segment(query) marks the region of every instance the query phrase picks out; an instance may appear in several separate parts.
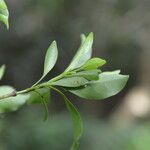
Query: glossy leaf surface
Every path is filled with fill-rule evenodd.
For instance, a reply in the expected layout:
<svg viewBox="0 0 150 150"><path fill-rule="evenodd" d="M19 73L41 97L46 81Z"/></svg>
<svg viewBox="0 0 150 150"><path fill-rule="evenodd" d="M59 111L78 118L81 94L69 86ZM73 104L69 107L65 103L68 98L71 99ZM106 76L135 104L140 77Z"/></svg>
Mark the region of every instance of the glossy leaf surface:
<svg viewBox="0 0 150 150"><path fill-rule="evenodd" d="M104 65L105 63L106 65L106 61L102 59L98 58L93 58L89 60L79 69L86 70L93 70L98 68Z"/></svg>
<svg viewBox="0 0 150 150"><path fill-rule="evenodd" d="M117 74L116 73L106 72L99 74L99 80L95 81L91 81L86 87L72 90L70 90L70 92L80 97L87 99L95 99L99 100L107 98L117 94L118 93L124 88L126 84L129 77L130 76Z"/></svg>
<svg viewBox="0 0 150 150"><path fill-rule="evenodd" d="M64 78L52 83L52 85L55 85L65 87L79 87L84 85L88 83L88 80L84 79L86 78L80 77L67 77L69 78Z"/></svg>
<svg viewBox="0 0 150 150"><path fill-rule="evenodd" d="M77 68L82 66L85 62L91 58L92 53L93 37L93 33L90 33L87 38L86 38L81 46L74 57L67 69L65 70L66 72Z"/></svg>
<svg viewBox="0 0 150 150"><path fill-rule="evenodd" d="M44 68L43 74L41 78L39 78L41 79L37 81L33 86L37 85L51 70L54 66L57 60L58 56L58 52L56 40L55 42L54 40L48 49L45 57Z"/></svg>
<svg viewBox="0 0 150 150"><path fill-rule="evenodd" d="M83 77L88 80L98 80L99 79L99 75L101 71L99 70L91 70L89 71L83 71L75 73L71 75L68 76L73 77Z"/></svg>

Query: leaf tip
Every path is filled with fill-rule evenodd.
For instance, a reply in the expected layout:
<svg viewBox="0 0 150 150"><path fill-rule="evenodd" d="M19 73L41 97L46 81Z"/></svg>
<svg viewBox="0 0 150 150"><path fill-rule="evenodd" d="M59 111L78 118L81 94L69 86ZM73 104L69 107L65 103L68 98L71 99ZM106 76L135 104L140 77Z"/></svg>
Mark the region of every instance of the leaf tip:
<svg viewBox="0 0 150 150"><path fill-rule="evenodd" d="M52 47L55 47L57 49L57 43L56 40L53 41L51 45ZM57 50L57 51L59 51ZM58 53L58 52L57 53Z"/></svg>
<svg viewBox="0 0 150 150"><path fill-rule="evenodd" d="M86 39L85 33L84 35L83 32L80 36L81 40L81 44L83 44Z"/></svg>
<svg viewBox="0 0 150 150"><path fill-rule="evenodd" d="M57 42L55 40L51 43L50 47L55 47L57 50Z"/></svg>
<svg viewBox="0 0 150 150"><path fill-rule="evenodd" d="M91 32L89 33L89 37L93 39L94 38L94 34L95 33Z"/></svg>
<svg viewBox="0 0 150 150"><path fill-rule="evenodd" d="M52 44L57 45L57 43L55 39L52 43Z"/></svg>
<svg viewBox="0 0 150 150"><path fill-rule="evenodd" d="M108 62L106 60L102 59L102 65L104 65Z"/></svg>
<svg viewBox="0 0 150 150"><path fill-rule="evenodd" d="M2 65L0 68L0 78L1 80L4 74L6 69L6 65Z"/></svg>

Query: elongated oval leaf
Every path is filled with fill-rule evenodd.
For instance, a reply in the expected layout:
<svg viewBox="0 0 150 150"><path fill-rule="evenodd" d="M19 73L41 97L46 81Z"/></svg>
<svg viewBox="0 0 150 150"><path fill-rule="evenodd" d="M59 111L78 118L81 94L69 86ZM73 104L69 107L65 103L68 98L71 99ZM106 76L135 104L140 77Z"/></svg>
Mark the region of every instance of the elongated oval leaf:
<svg viewBox="0 0 150 150"><path fill-rule="evenodd" d="M0 113L4 113L18 110L20 108L24 105L27 104L42 103L41 99L38 94L37 96L35 93L29 92L31 93L25 94L21 94L17 96L4 99L0 100ZM8 86L0 86L0 96L2 96L10 93L16 90L12 87ZM41 90L41 89L37 91L41 94L39 95L42 95L47 101L49 98L49 90L47 89L43 89Z"/></svg>
<svg viewBox="0 0 150 150"><path fill-rule="evenodd" d="M72 74L73 75L68 75L68 77L83 77L88 80L98 80L99 78L99 74L102 72L99 70L89 70L91 71L87 70L89 71L83 71Z"/></svg>
<svg viewBox="0 0 150 150"><path fill-rule="evenodd" d="M78 148L80 139L83 133L83 125L80 114L79 113L73 104L65 97L64 98L65 102L70 113L73 121L74 131L74 141L72 145L71 150L76 150Z"/></svg>
<svg viewBox="0 0 150 150"><path fill-rule="evenodd" d="M77 68L82 66L85 62L91 58L92 53L93 37L93 33L90 33L79 49L73 59L70 64L65 71L66 71L66 72Z"/></svg>
<svg viewBox="0 0 150 150"><path fill-rule="evenodd" d="M2 65L0 68L0 80L1 80L5 72L5 67L6 69L5 65Z"/></svg>
<svg viewBox="0 0 150 150"><path fill-rule="evenodd" d="M111 73L107 72L105 73L101 73L99 76L99 80L95 81L91 81L86 87L77 89L70 90L70 92L80 97L87 99L95 99L99 100L107 98L117 94L118 93L124 88L126 84L129 77L128 75L122 75L115 73Z"/></svg>
<svg viewBox="0 0 150 150"><path fill-rule="evenodd" d="M52 42L52 43L48 49L46 55L45 59L44 68L43 76L46 76L49 72L54 66L56 62L58 57L58 53L56 41Z"/></svg>
<svg viewBox="0 0 150 150"><path fill-rule="evenodd" d="M93 70L98 68L104 65L105 63L106 65L106 61L102 59L98 58L93 58L89 60L80 68L78 69L85 70Z"/></svg>
<svg viewBox="0 0 150 150"><path fill-rule="evenodd" d="M56 63L58 56L58 52L56 40L55 42L54 40L48 49L45 57L44 68L43 75L42 76L33 86L37 85L45 76L49 73Z"/></svg>
<svg viewBox="0 0 150 150"><path fill-rule="evenodd" d="M4 0L0 0L0 21L4 23L6 26L8 30L9 28L9 24L8 20L9 18L9 14L7 6Z"/></svg>
<svg viewBox="0 0 150 150"><path fill-rule="evenodd" d="M83 133L83 125L81 117L78 111L75 107L65 95L66 94L64 94L60 91L57 89L53 87L50 87L57 92L62 96L69 111L71 115L73 121L74 131L74 140L72 146L70 150L76 150L78 148L80 139Z"/></svg>
<svg viewBox="0 0 150 150"><path fill-rule="evenodd" d="M82 77L67 77L69 78L64 78L52 83L51 85L53 85L65 87L79 87L87 84L88 82L89 81Z"/></svg>

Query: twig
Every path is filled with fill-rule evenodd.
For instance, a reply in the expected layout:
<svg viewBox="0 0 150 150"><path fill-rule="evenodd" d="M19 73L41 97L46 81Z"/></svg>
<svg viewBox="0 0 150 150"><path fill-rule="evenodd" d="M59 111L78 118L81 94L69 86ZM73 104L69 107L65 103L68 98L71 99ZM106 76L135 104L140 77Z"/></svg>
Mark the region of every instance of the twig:
<svg viewBox="0 0 150 150"><path fill-rule="evenodd" d="M16 91L14 91L10 93L2 96L0 96L0 100L11 97L13 97L17 96Z"/></svg>

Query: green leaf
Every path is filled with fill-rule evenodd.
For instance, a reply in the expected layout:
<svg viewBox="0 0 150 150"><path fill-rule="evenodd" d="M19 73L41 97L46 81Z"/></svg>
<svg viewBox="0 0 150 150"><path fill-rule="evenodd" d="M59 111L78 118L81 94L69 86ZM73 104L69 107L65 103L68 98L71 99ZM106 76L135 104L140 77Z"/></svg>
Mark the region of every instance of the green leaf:
<svg viewBox="0 0 150 150"><path fill-rule="evenodd" d="M32 95L30 92L30 98L27 102L29 105L29 103L32 104L36 102L37 104L37 98L38 100L38 104L39 102L43 104L45 111L44 115L44 119L42 120L46 121L48 117L49 113L48 107L48 103L50 98L49 97L49 89L43 88L41 89L39 89L32 91ZM39 99L40 97L40 101Z"/></svg>
<svg viewBox="0 0 150 150"><path fill-rule="evenodd" d="M29 93L30 97L27 101L28 106L29 105L33 104L37 104L41 103L41 99L37 93L37 92L42 96L46 103L50 102L48 101L51 100L50 95L50 90L46 88L40 88L42 89L37 89L36 92L33 91Z"/></svg>
<svg viewBox="0 0 150 150"><path fill-rule="evenodd" d="M93 33L90 33L86 39L87 40L82 40L84 41L83 43L77 52L70 64L65 71L65 72L81 67L85 62L91 58L92 53L93 37Z"/></svg>
<svg viewBox="0 0 150 150"><path fill-rule="evenodd" d="M74 131L74 140L72 145L71 150L76 150L78 148L80 139L83 133L83 125L81 117L79 113L75 107L63 93L57 89L53 87L50 87L57 92L62 96L65 101L67 107L71 115L73 121Z"/></svg>
<svg viewBox="0 0 150 150"><path fill-rule="evenodd" d="M24 105L27 104L42 103L42 102L39 96L32 92L25 94L21 94L17 96L13 97L7 98L0 100L0 113L4 113L18 110L20 108ZM12 92L16 90L12 87L8 86L0 86L0 96L6 95L11 93ZM43 90L38 90L38 91L44 98L48 100L49 98L49 90L47 89L41 89Z"/></svg>
<svg viewBox="0 0 150 150"><path fill-rule="evenodd" d="M4 0L0 0L0 21L4 23L6 26L8 30L9 28L9 21L8 23L9 16L9 12L6 4Z"/></svg>
<svg viewBox="0 0 150 150"><path fill-rule="evenodd" d="M108 71L104 73L111 74L120 74L121 71L120 70L117 70L113 71Z"/></svg>
<svg viewBox="0 0 150 150"><path fill-rule="evenodd" d="M57 44L56 41L53 41L49 48L48 48L45 59L44 67L44 71L43 76L46 76L54 66L57 60L58 56Z"/></svg>
<svg viewBox="0 0 150 150"><path fill-rule="evenodd" d="M104 65L105 63L106 65L106 61L102 59L98 58L93 58L89 60L80 68L77 70L93 70L98 68Z"/></svg>
<svg viewBox="0 0 150 150"><path fill-rule="evenodd" d="M67 76L70 77L82 77L88 80L98 80L99 78L99 74L102 72L99 70L92 70L88 71L84 71L78 72Z"/></svg>
<svg viewBox="0 0 150 150"><path fill-rule="evenodd" d="M117 94L118 93L124 88L126 84L129 77L128 75L122 75L117 73L119 72L104 72L99 75L99 80L95 81L91 81L86 87L68 90L72 93L80 97L87 99L95 99L99 100L107 98Z"/></svg>
<svg viewBox="0 0 150 150"><path fill-rule="evenodd" d="M86 40L86 36L83 34L80 35L81 41L81 47L82 45L85 41Z"/></svg>
<svg viewBox="0 0 150 150"><path fill-rule="evenodd" d="M29 99L30 96L28 95L17 95L19 96L4 99L0 100L0 113L10 112L11 111L15 111L21 107L21 106L25 104L27 99ZM15 89L9 86L1 86L0 89L0 96L9 94L10 93L14 91L15 91Z"/></svg>
<svg viewBox="0 0 150 150"><path fill-rule="evenodd" d="M79 87L87 84L88 82L89 81L82 77L67 77L69 78L64 78L50 84L53 85L65 87Z"/></svg>
<svg viewBox="0 0 150 150"><path fill-rule="evenodd" d="M0 68L0 80L1 80L5 72L6 67L4 66L6 65L2 65Z"/></svg>
<svg viewBox="0 0 150 150"><path fill-rule="evenodd" d="M75 150L77 149L79 145L79 141L83 133L83 125L80 114L79 113L73 104L65 97L64 98L64 99L68 109L69 110L73 121L74 131L74 141L72 145L71 150Z"/></svg>
<svg viewBox="0 0 150 150"><path fill-rule="evenodd" d="M33 86L37 85L45 76L49 73L56 63L58 56L58 52L56 40L55 42L54 40L48 49L45 57L44 68L43 74L39 81L36 82Z"/></svg>

